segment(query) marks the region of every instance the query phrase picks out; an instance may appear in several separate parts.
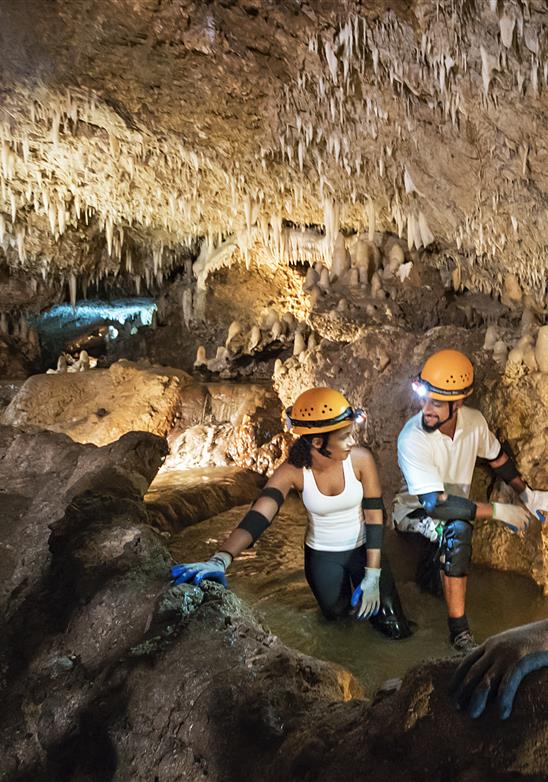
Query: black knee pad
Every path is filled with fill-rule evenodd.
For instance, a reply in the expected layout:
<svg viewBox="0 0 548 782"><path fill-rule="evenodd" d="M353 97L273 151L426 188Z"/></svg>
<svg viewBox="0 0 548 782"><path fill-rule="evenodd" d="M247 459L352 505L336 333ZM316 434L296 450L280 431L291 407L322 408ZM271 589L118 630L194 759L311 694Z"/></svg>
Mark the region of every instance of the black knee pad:
<svg viewBox="0 0 548 782"><path fill-rule="evenodd" d="M470 566L472 552L471 539L472 541L473 525L466 521L455 520L447 523L444 529L441 550L440 561L442 569L447 576L452 577L462 577L468 574Z"/></svg>

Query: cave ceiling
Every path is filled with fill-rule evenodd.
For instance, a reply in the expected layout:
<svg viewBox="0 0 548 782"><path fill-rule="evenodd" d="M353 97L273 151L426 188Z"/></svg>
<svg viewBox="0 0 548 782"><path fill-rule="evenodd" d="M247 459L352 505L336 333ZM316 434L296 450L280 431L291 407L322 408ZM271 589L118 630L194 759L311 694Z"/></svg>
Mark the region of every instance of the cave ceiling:
<svg viewBox="0 0 548 782"><path fill-rule="evenodd" d="M448 2L310 2L143 0L0 0L0 261L38 285L51 280L68 281L74 293L84 280L122 273L159 281L186 253L200 253L195 267L202 285L208 273L237 257L273 263L330 258L337 231L393 231L416 250L436 248L435 262L449 258L461 265L471 288L500 291L506 273L515 273L524 288L545 294L548 235L548 5L544 2Z"/></svg>

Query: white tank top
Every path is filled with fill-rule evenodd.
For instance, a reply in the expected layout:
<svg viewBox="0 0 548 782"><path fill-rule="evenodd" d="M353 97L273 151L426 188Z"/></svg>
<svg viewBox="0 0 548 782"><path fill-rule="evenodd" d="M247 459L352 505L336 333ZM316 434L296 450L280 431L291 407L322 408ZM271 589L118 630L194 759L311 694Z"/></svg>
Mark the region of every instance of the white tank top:
<svg viewBox="0 0 548 782"><path fill-rule="evenodd" d="M309 519L305 541L308 546L316 550L333 551L344 551L360 547L365 542L365 529L361 504L363 496L363 485L356 477L352 465L350 454L343 462L344 488L342 492L333 496L324 495L318 489L312 469L303 468L303 488L302 497Z"/></svg>

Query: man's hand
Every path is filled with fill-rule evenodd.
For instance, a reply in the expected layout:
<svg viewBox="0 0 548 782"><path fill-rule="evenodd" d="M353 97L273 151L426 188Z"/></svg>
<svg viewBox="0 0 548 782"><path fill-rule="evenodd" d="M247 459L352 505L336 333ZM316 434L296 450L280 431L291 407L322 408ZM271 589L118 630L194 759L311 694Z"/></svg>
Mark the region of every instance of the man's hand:
<svg viewBox="0 0 548 782"><path fill-rule="evenodd" d="M511 713L515 695L524 677L529 673L548 665L548 619L512 629L491 637L477 649L467 656L455 672L451 685L451 689L455 695L459 708L466 709L472 718L477 718L482 714L490 696L497 695L497 709L501 719L507 719Z"/></svg>
<svg viewBox="0 0 548 782"><path fill-rule="evenodd" d="M516 533L526 531L531 521L529 513L522 507L516 505L492 502L493 518L498 520L505 524L511 531Z"/></svg>
<svg viewBox="0 0 548 782"><path fill-rule="evenodd" d="M535 490L528 487L519 495L520 499L533 516L537 517L542 523L544 523L548 509L548 492Z"/></svg>

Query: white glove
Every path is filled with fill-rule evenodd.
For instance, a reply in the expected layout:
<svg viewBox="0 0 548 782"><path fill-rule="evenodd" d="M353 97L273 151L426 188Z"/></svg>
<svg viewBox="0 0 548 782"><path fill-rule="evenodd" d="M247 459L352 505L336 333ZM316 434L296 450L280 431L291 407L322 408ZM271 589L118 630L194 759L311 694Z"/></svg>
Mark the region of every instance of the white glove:
<svg viewBox="0 0 548 782"><path fill-rule="evenodd" d="M356 615L358 619L364 620L373 617L378 613L380 606L380 598L379 583L381 572L381 568L374 568L366 567L364 577L352 595L351 604L354 609L359 605Z"/></svg>
<svg viewBox="0 0 548 782"><path fill-rule="evenodd" d="M519 495L521 501L530 512L534 516L544 523L548 509L548 492L535 490L528 487Z"/></svg>
<svg viewBox="0 0 548 782"><path fill-rule="evenodd" d="M512 532L524 532L530 524L531 518L528 512L522 507L516 505L499 503L492 503L493 513L493 518L498 520L505 524Z"/></svg>

